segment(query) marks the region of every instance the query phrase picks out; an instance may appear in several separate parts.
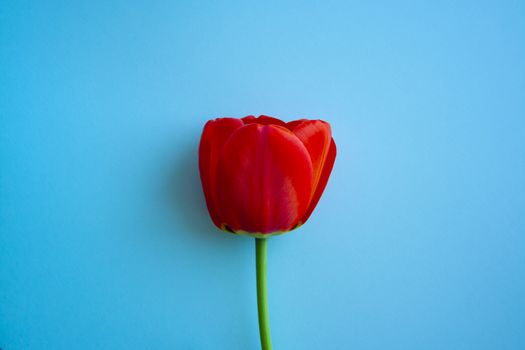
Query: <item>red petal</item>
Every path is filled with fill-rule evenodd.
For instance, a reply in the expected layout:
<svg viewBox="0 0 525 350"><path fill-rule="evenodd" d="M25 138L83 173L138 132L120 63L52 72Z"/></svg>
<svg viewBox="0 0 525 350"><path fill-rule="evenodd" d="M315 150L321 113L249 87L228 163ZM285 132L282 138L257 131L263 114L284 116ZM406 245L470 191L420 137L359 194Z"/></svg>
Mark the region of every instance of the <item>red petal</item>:
<svg viewBox="0 0 525 350"><path fill-rule="evenodd" d="M262 115L257 118L253 116L249 116L242 118L245 124L250 124L255 123L263 125L273 125L286 126L286 123L279 119L272 117L264 115Z"/></svg>
<svg viewBox="0 0 525 350"><path fill-rule="evenodd" d="M286 128L274 125L262 125L258 124L248 124L235 132L222 149L219 161L217 179L220 216L230 230L257 233L269 233L292 230L306 211L312 191L312 165L307 149L297 137Z"/></svg>
<svg viewBox="0 0 525 350"><path fill-rule="evenodd" d="M303 143L306 147L311 157L313 168L313 187L312 196L318 184L326 159L331 142L331 129L329 124L320 120L306 120L294 127L293 132Z"/></svg>
<svg viewBox="0 0 525 350"><path fill-rule="evenodd" d="M309 120L305 119L300 119L298 120L297 120L286 123L286 127L290 130L293 131L295 127L302 123Z"/></svg>
<svg viewBox="0 0 525 350"><path fill-rule="evenodd" d="M252 115L247 115L249 116L246 116L240 119L246 124L253 123L256 118L256 117Z"/></svg>
<svg viewBox="0 0 525 350"><path fill-rule="evenodd" d="M299 225L301 225L306 222L316 206L325 188L332 170L335 160L337 151L335 143L333 139L331 139L330 147L322 170L321 175L308 208L306 212L300 220Z"/></svg>
<svg viewBox="0 0 525 350"><path fill-rule="evenodd" d="M215 225L220 228L223 221L219 218L216 188L216 176L218 160L220 151L225 143L235 131L245 124L240 119L230 118L219 118L217 119L208 121L204 127L200 142L199 151L199 167L202 185L209 213Z"/></svg>

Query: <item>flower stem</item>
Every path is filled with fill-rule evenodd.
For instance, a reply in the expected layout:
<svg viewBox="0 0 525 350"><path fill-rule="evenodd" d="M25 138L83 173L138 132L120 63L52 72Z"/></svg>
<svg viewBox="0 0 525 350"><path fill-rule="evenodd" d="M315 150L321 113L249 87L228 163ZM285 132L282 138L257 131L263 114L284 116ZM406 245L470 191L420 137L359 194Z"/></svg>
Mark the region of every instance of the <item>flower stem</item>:
<svg viewBox="0 0 525 350"><path fill-rule="evenodd" d="M272 348L270 332L268 307L267 288L267 238L256 238L256 270L258 315L261 346L262 350L271 350Z"/></svg>

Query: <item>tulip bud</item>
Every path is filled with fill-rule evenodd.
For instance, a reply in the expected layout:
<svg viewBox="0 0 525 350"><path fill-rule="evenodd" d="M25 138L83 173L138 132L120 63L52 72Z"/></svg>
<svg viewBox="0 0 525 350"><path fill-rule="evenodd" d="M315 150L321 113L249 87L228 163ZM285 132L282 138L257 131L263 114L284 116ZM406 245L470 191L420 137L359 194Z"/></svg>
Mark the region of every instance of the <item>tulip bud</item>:
<svg viewBox="0 0 525 350"><path fill-rule="evenodd" d="M231 118L220 118L208 121L203 130L199 150L199 170L208 210L215 225L225 231L262 238L292 230L306 222L320 199L330 175L336 156L336 147L332 137L330 125L322 120L311 120L303 119L286 123L278 119L266 116L248 116L241 119Z"/></svg>

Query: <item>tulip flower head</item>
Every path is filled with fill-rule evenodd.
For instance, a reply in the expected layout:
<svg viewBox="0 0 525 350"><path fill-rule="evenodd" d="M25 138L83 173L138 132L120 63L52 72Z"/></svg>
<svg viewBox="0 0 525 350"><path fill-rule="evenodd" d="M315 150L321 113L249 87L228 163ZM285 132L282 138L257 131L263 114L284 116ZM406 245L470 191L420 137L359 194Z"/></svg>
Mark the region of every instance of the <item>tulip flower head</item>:
<svg viewBox="0 0 525 350"><path fill-rule="evenodd" d="M220 118L208 121L204 127L199 148L199 170L207 207L213 222L218 228L229 232L263 238L295 229L306 222L320 199L326 185L336 157L336 148L332 135L330 126L326 121L302 119L286 123L278 119L267 116L249 116L242 118Z"/></svg>

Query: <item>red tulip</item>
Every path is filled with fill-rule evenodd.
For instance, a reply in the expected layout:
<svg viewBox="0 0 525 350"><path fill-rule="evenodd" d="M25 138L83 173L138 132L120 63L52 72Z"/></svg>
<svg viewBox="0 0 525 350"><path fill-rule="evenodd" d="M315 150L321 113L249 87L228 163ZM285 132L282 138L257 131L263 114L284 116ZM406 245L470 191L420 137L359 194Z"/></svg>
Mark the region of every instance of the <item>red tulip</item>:
<svg viewBox="0 0 525 350"><path fill-rule="evenodd" d="M306 222L319 200L326 185L336 157L336 147L332 137L330 125L322 120L311 120L303 119L286 123L278 119L267 116L248 116L241 119L231 118L220 118L208 121L203 130L199 150L199 166L201 179L208 209L214 224L221 229L235 233L240 233L262 238L275 234L290 231Z"/></svg>

